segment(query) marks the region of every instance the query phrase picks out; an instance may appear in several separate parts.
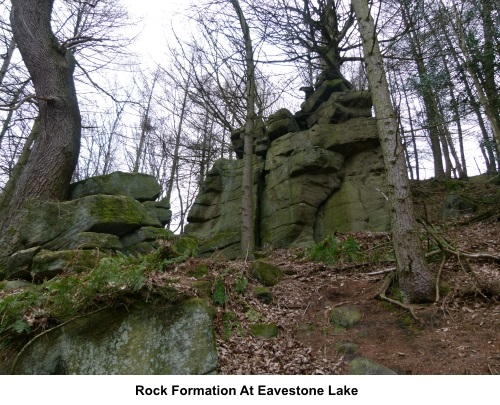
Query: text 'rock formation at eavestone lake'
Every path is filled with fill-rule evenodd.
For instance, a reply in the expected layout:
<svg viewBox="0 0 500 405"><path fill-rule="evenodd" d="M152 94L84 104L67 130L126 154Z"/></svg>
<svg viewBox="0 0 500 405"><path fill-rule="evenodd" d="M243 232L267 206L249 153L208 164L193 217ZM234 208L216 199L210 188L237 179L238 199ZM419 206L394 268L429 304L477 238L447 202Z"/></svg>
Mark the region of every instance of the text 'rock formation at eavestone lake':
<svg viewBox="0 0 500 405"><path fill-rule="evenodd" d="M337 231L388 231L390 226L388 204L384 194L385 184L384 162L379 142L375 118L371 117L371 100L369 92L348 90L343 79L325 80L312 94L306 94L307 99L295 115L284 108L271 115L261 128L255 140L253 166L256 237L257 246L278 248L310 245ZM201 238L200 254L210 255L217 251L232 259L240 254L242 180L243 130L232 133L232 142L239 160L218 159L210 171L188 216L186 232Z"/></svg>

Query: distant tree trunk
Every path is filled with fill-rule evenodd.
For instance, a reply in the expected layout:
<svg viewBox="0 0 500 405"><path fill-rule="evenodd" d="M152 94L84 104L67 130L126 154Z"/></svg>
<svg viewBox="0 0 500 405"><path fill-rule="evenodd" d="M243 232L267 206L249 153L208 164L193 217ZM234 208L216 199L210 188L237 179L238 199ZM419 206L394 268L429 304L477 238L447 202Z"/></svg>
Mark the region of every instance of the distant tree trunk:
<svg viewBox="0 0 500 405"><path fill-rule="evenodd" d="M173 154L172 159L172 163L170 172L170 176L167 182L166 196L165 199L170 202L171 198L175 175L178 173L179 159L179 152L181 136L183 130L183 126L185 118L190 85L191 79L192 65L190 65L190 69L188 75L185 85L180 114L178 123L175 134L175 141Z"/></svg>
<svg viewBox="0 0 500 405"><path fill-rule="evenodd" d="M29 159L31 153L31 149L39 134L40 130L40 119L38 116L34 121L30 134L24 144L23 149L19 158L11 172L8 180L0 196L0 212L1 212L8 207L17 183L21 174Z"/></svg>
<svg viewBox="0 0 500 405"><path fill-rule="evenodd" d="M487 163L487 173L495 173L497 169L497 160L495 156L496 147L495 142L490 140L483 117L481 112L480 105L474 94L463 69L459 68L458 72L461 81L464 85L470 104L477 118L483 139L483 144L486 150L489 159L484 159ZM449 35L444 35L443 37L450 49L454 49L455 46L452 42ZM456 52L451 52L451 55L457 66L461 66L462 64ZM439 21L439 27L442 32L446 32L446 25L444 25L441 18ZM500 170L500 166L498 166L498 170Z"/></svg>
<svg viewBox="0 0 500 405"><path fill-rule="evenodd" d="M139 144L136 151L136 156L134 161L133 172L138 173L140 168L140 164L142 157L147 134L150 130L150 113L152 98L154 93L154 89L159 75L155 73L153 80L152 86L148 97L146 108L144 114L142 118L141 127L141 132L139 140Z"/></svg>
<svg viewBox="0 0 500 405"><path fill-rule="evenodd" d="M408 34L412 56L416 64L420 83L420 91L426 114L431 148L433 156L435 177L443 176L445 174L442 161L443 157L440 145L440 138L442 134L440 130L442 125L442 118L438 111L436 96L434 91L427 79L428 75L422 48L418 37L415 33L413 29L415 25L406 1L401 1L403 18L407 27L411 29Z"/></svg>
<svg viewBox="0 0 500 405"><path fill-rule="evenodd" d="M9 67L14 51L16 48L16 44L14 38L11 38L4 59L0 68L0 85L2 84Z"/></svg>
<svg viewBox="0 0 500 405"><path fill-rule="evenodd" d="M392 104L381 54L376 35L375 26L369 10L367 0L352 0L352 4L357 20L363 44L364 55L381 144L383 152L389 190L389 198L391 206L391 215L392 237L396 258L398 283L406 301L414 303L432 301L434 297L434 283L426 262L417 231L417 225L414 215L408 177L401 142L398 136L398 124Z"/></svg>
<svg viewBox="0 0 500 405"><path fill-rule="evenodd" d="M0 228L0 257L6 252L7 247L15 244L16 237L12 235L6 236L8 229L14 229L22 216L22 210L28 201L62 200L66 198L73 172L77 164L80 146L81 126L81 118L73 78L75 63L72 53L59 44L51 29L51 19L53 0L12 0L11 24L15 40L33 83L38 103L40 120L40 131L27 163L19 178L7 208L2 212Z"/></svg>
<svg viewBox="0 0 500 405"><path fill-rule="evenodd" d="M455 15L455 25L454 30L465 61L465 65L472 80L478 96L479 102L484 109L487 118L492 129L497 151L500 152L500 115L498 109L499 101L493 74L493 83L491 83L491 69L495 68L491 64L491 58L487 51L488 60L484 64L486 67L485 76L490 79L485 81L482 77L474 61L474 55L472 55L467 44L467 34L464 29L458 12L457 5L453 1L453 7ZM487 31L486 33L488 37L486 40L487 50L491 45L489 42L489 28L491 28L488 17L484 19L484 27ZM482 2L487 10L491 10L488 0ZM500 167L500 154L497 154L497 167Z"/></svg>
<svg viewBox="0 0 500 405"><path fill-rule="evenodd" d="M246 107L246 113L244 143L243 169L242 190L242 221L241 252L244 257L253 257L253 253L255 249L255 225L253 201L253 181L252 170L253 148L256 114L255 110L256 98L255 69L253 47L250 34L250 30L240 6L238 0L230 0L238 16L243 36L245 49L245 59L246 81L245 85Z"/></svg>

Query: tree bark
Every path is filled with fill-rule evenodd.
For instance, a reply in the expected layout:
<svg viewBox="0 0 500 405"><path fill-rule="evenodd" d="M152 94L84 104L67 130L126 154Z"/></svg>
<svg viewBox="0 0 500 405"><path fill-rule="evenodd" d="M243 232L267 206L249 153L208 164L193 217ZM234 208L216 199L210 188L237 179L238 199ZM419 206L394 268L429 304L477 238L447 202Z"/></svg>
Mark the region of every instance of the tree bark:
<svg viewBox="0 0 500 405"><path fill-rule="evenodd" d="M381 144L385 163L391 208L391 219L392 237L396 258L398 282L405 301L414 303L419 302L428 302L434 300L434 283L426 262L417 230L404 155L402 146L398 133L398 125L394 109L391 100L384 67L375 29L375 25L366 0L352 0L352 4L357 20L363 44L364 55Z"/></svg>
<svg viewBox="0 0 500 405"><path fill-rule="evenodd" d="M245 49L245 59L246 81L245 85L246 107L246 113L244 143L243 169L242 190L242 221L241 252L244 257L253 257L253 253L255 249L255 223L253 201L253 178L252 173L253 147L256 116L255 108L256 98L255 67L253 49L249 28L242 10L239 4L238 0L230 0L235 10L239 20L243 36Z"/></svg>
<svg viewBox="0 0 500 405"><path fill-rule="evenodd" d="M53 0L12 0L11 23L15 41L31 77L34 86L39 109L40 125L40 132L31 152L30 157L17 183L8 208L3 212L0 228L0 252L8 244L12 244L13 240L7 240L7 229L13 228L22 216L22 210L28 201L61 200L66 199L72 175L77 163L80 148L81 120L73 77L75 61L71 52L61 47L51 29L51 19Z"/></svg>

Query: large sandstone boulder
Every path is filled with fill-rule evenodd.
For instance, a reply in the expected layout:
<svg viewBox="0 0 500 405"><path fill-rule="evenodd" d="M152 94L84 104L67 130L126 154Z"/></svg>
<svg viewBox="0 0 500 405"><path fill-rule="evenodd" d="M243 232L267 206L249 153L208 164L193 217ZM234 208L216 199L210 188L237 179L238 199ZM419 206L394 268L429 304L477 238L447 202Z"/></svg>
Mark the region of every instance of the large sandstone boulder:
<svg viewBox="0 0 500 405"><path fill-rule="evenodd" d="M265 168L266 174L264 191L262 195L261 224L260 235L262 244L279 247L294 246L307 246L319 241L336 231L388 231L390 222L387 201L384 196L384 167L378 140L375 120L371 118L357 118L341 124L330 124L316 125L308 130L285 135L274 141L268 151Z"/></svg>
<svg viewBox="0 0 500 405"><path fill-rule="evenodd" d="M77 319L34 341L23 353L14 366L14 374L98 375L103 374L133 375L212 374L217 371L217 355L212 321L213 311L209 304L202 300L194 299L170 306L151 306L147 305L104 310L88 317Z"/></svg>
<svg viewBox="0 0 500 405"><path fill-rule="evenodd" d="M20 226L19 232L21 243L27 248L39 246L53 250L63 249L69 244L73 243L74 238L80 238L80 232L90 232L105 233L120 236L133 231L143 226L150 226L161 227L159 220L151 216L143 205L133 198L120 195L91 195L76 200L64 202L46 202L31 209L25 216Z"/></svg>
<svg viewBox="0 0 500 405"><path fill-rule="evenodd" d="M159 184L155 177L150 175L138 173L115 172L108 175L96 176L72 184L70 190L70 199L75 199L91 195L125 195L142 202L145 201L155 201L160 195L161 189Z"/></svg>

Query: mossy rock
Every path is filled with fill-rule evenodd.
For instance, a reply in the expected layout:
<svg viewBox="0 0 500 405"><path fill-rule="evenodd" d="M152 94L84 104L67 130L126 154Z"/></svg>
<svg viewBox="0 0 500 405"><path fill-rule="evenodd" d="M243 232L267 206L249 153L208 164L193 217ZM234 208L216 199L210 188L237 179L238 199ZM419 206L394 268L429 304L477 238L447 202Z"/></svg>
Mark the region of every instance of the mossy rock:
<svg viewBox="0 0 500 405"><path fill-rule="evenodd" d="M155 218L151 217L142 204L130 197L125 196L93 195L66 202L46 202L30 209L23 218L19 230L20 242L27 248L38 246L42 246L47 249L55 250L64 249L68 242L82 232L102 233L121 236L142 227L151 226L161 228L160 222Z"/></svg>
<svg viewBox="0 0 500 405"><path fill-rule="evenodd" d="M187 271L187 275L194 278L199 279L204 277L208 274L209 270L208 265L204 263L199 263L192 267Z"/></svg>
<svg viewBox="0 0 500 405"><path fill-rule="evenodd" d="M31 280L31 270L33 259L37 253L39 253L42 248L39 246L37 246L32 248L19 251L10 256L7 262L6 271L6 278L11 279L20 278L24 279Z"/></svg>
<svg viewBox="0 0 500 405"><path fill-rule="evenodd" d="M348 363L347 371L346 374L351 375L395 375L398 374L389 368L378 363L374 361L364 357L358 356Z"/></svg>
<svg viewBox="0 0 500 405"><path fill-rule="evenodd" d="M474 213L477 209L477 205L475 203L464 197L456 194L449 194L446 198L442 205L441 210L441 219L446 220L457 220L462 216Z"/></svg>
<svg viewBox="0 0 500 405"><path fill-rule="evenodd" d="M346 306L344 307L339 307L332 309L330 316L330 323L344 328L348 328L353 326L360 322L362 318L362 314L358 307L350 307Z"/></svg>
<svg viewBox="0 0 500 405"><path fill-rule="evenodd" d="M161 192L161 188L155 177L150 175L138 173L115 172L107 175L96 176L71 184L70 189L71 199L77 199L85 196L102 194L105 195L123 195L131 197L139 201L153 201L157 199Z"/></svg>
<svg viewBox="0 0 500 405"><path fill-rule="evenodd" d="M6 291L10 291L14 290L21 289L27 286L32 285L31 283L25 280L10 280L2 283L0 283L0 290Z"/></svg>
<svg viewBox="0 0 500 405"><path fill-rule="evenodd" d="M261 302L267 304L269 304L273 302L274 296L272 292L266 287L262 286L258 286L254 288L254 294L257 299Z"/></svg>
<svg viewBox="0 0 500 405"><path fill-rule="evenodd" d="M279 330L276 324L255 323L249 325L250 333L255 337L261 338L268 339L274 338L278 336Z"/></svg>
<svg viewBox="0 0 500 405"><path fill-rule="evenodd" d="M193 284L193 288L200 297L206 298L210 298L212 294L212 283L209 281L202 280L198 280Z"/></svg>
<svg viewBox="0 0 500 405"><path fill-rule="evenodd" d="M64 271L75 273L80 273L93 269L98 265L99 261L104 255L99 250L75 250L53 251L42 250L34 257L31 272L32 277L38 280L50 279L60 274Z"/></svg>
<svg viewBox="0 0 500 405"><path fill-rule="evenodd" d="M171 306L137 305L104 310L88 317L78 319L48 334L46 338L36 340L20 357L14 369L14 374L104 375L108 374L129 375L173 375L192 374L201 375L217 372L217 355L213 325L214 309L203 299L191 299Z"/></svg>
<svg viewBox="0 0 500 405"><path fill-rule="evenodd" d="M254 278L258 281L263 285L269 287L273 286L277 284L282 280L283 276L283 272L280 267L277 266L264 260L256 260L252 262L250 270L250 276Z"/></svg>
<svg viewBox="0 0 500 405"><path fill-rule="evenodd" d="M125 235L121 237L121 242L125 248L144 242L149 241L156 241L160 239L171 239L175 236L172 231L162 228L147 226L148 227L143 227L129 234Z"/></svg>
<svg viewBox="0 0 500 405"><path fill-rule="evenodd" d="M158 202L154 201L146 201L142 203L146 209L152 217L158 218L163 227L164 226L170 223L172 215L172 211L170 209L170 202L162 200Z"/></svg>
<svg viewBox="0 0 500 405"><path fill-rule="evenodd" d="M115 235L105 233L87 232L82 232L77 234L72 238L68 240L68 244L64 248L65 250L86 249L98 249L106 251L118 251L123 249L122 245L119 238Z"/></svg>
<svg viewBox="0 0 500 405"><path fill-rule="evenodd" d="M350 342L340 342L335 345L336 349L339 353L347 355L351 355L357 352L358 350L358 346L356 343Z"/></svg>

